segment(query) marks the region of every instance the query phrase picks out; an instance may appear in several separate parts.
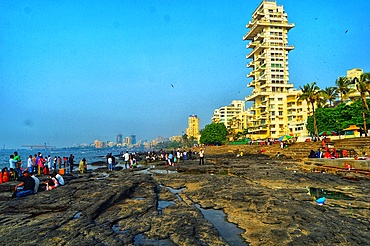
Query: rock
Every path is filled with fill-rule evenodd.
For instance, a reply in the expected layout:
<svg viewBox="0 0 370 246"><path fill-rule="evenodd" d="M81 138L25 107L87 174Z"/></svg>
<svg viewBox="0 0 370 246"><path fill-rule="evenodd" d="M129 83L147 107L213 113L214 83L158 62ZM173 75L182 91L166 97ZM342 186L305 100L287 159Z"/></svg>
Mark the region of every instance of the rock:
<svg viewBox="0 0 370 246"><path fill-rule="evenodd" d="M277 160L262 154L255 155L247 154L239 158L232 154L206 156L206 165L200 166L196 160L184 161L175 167L159 166L164 172L150 172L145 166L131 170L107 172L107 168L99 168L90 173L81 175L76 173L65 175L66 185L50 191L44 191L32 196L16 199L9 199L10 190L16 183L0 184L0 232L3 244L26 245L155 245L227 245L227 241L221 237L215 226L205 219L195 205L199 204L203 209L218 209L224 212L228 221L237 225L243 232L241 236L245 242L258 245L301 245L305 244L312 245L321 244L370 245L370 237L368 231L370 222L369 203L369 179L365 177L355 181L342 178L340 175L305 172L296 161L285 159ZM355 199L350 201L330 199L322 206L316 205L315 198L308 193L309 187L315 187L328 190L344 192ZM168 187L179 191L173 193ZM293 173L291 167L298 172Z"/></svg>

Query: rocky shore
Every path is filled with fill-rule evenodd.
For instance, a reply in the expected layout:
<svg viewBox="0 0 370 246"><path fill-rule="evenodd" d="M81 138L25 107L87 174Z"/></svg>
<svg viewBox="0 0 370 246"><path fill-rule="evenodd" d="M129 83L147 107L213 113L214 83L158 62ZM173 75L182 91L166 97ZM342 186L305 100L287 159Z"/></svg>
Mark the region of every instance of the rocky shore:
<svg viewBox="0 0 370 246"><path fill-rule="evenodd" d="M66 185L51 191L44 191L32 196L12 200L10 190L15 183L0 184L0 231L2 245L206 245L354 245L370 245L370 216L369 177L364 175L338 175L327 173L311 172L301 167L301 163L285 157L275 158L260 154L250 154L239 157L232 153L219 155L207 156L205 165L199 166L197 161L185 161L174 167L167 167L160 163L152 163L132 171L125 170L110 172L103 168L97 169L93 173L65 175ZM205 211L225 213L227 221L237 225L240 235L226 236L219 224L212 224L204 214ZM315 197L324 193L328 199L322 207L316 204Z"/></svg>

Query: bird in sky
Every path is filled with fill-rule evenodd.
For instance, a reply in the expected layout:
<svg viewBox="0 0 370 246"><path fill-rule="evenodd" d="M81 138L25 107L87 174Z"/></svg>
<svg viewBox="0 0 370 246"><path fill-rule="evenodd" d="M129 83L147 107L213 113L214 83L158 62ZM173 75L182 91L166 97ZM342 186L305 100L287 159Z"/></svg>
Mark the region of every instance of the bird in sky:
<svg viewBox="0 0 370 246"><path fill-rule="evenodd" d="M171 85L174 89L174 85L172 84Z"/></svg>

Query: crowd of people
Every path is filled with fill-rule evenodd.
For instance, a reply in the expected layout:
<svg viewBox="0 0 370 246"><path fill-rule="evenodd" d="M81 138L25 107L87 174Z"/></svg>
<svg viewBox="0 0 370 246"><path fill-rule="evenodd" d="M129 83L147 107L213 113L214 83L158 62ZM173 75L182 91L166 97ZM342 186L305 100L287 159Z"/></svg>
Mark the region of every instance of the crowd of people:
<svg viewBox="0 0 370 246"><path fill-rule="evenodd" d="M55 172L49 175L48 179L44 182L41 183L38 177L36 177L34 173L30 172L26 169L22 172L22 176L20 176L17 180L21 182L14 187L14 191L12 195L13 198L17 197L18 198L27 196L35 194L40 191L48 191L56 188L65 184L64 179L61 175Z"/></svg>
<svg viewBox="0 0 370 246"><path fill-rule="evenodd" d="M346 150L342 150L340 155L334 147L331 151L328 147L324 147L326 148L319 148L316 152L313 150L310 151L309 158L326 158L333 159L341 157L347 157L348 155Z"/></svg>
<svg viewBox="0 0 370 246"><path fill-rule="evenodd" d="M171 151L166 151L161 149L160 151L156 152L147 152L145 159L146 163L161 161L164 161L167 165L172 166L174 166L182 161L192 160L196 158L197 155L199 158L199 163L200 165L204 165L204 149L200 148L199 152L192 152L191 150L187 150L175 149Z"/></svg>
<svg viewBox="0 0 370 246"><path fill-rule="evenodd" d="M75 158L72 154L68 157L64 157L56 156L52 157L49 155L46 157L43 156L41 152L33 155L29 155L26 166L24 165L20 157L17 152L10 156L9 161L9 172L15 172L14 176L21 176L23 170L27 169L30 173L34 173L40 175L42 174L47 175L52 171L57 171L63 168L66 172L66 173L74 171L75 162ZM80 161L78 170L81 173L85 172L87 168L87 162L85 158Z"/></svg>
<svg viewBox="0 0 370 246"><path fill-rule="evenodd" d="M50 190L65 184L62 175L58 173L62 170L66 173L74 171L74 157L71 153L70 157L50 156L44 157L41 152L33 155L29 155L26 165L22 162L21 158L17 152L14 152L14 154L10 155L9 162L9 167L4 167L0 173L0 184L12 181L21 181L14 189L13 197L21 197L37 193L37 191L44 190ZM78 171L83 174L87 169L87 162L84 157L79 164ZM39 178L35 176L47 175L48 179L44 182L40 183Z"/></svg>

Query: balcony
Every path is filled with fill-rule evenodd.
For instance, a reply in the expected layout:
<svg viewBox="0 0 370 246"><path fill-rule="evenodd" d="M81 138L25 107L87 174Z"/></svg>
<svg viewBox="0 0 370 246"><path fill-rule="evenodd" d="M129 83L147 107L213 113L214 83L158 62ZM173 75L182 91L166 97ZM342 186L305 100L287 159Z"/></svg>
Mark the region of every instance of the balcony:
<svg viewBox="0 0 370 246"><path fill-rule="evenodd" d="M266 74L263 75L258 78L257 79L261 81L266 81Z"/></svg>
<svg viewBox="0 0 370 246"><path fill-rule="evenodd" d="M252 58L253 55L262 48L267 48L267 45L265 43L261 43L257 45L246 57L248 59Z"/></svg>
<svg viewBox="0 0 370 246"><path fill-rule="evenodd" d="M254 79L253 81L251 81L248 85L247 83L247 87L255 87L256 83Z"/></svg>
<svg viewBox="0 0 370 246"><path fill-rule="evenodd" d="M267 21L259 20L260 21L249 22L246 26L246 28L251 28L247 34L243 36L243 40L249 40L253 39L256 35L262 31L265 26L269 26L271 24Z"/></svg>
<svg viewBox="0 0 370 246"><path fill-rule="evenodd" d="M256 57L256 61L257 61L261 60L265 58L265 53L262 53L260 56Z"/></svg>
<svg viewBox="0 0 370 246"><path fill-rule="evenodd" d="M247 64L248 69L250 67L254 67L255 66L255 62L252 60L251 62Z"/></svg>
<svg viewBox="0 0 370 246"><path fill-rule="evenodd" d="M294 45L286 45L284 46L286 50L293 50L295 48Z"/></svg>
<svg viewBox="0 0 370 246"><path fill-rule="evenodd" d="M261 40L265 37L265 34L264 33L260 33L255 36L257 37L254 37L254 41Z"/></svg>
<svg viewBox="0 0 370 246"><path fill-rule="evenodd" d="M252 94L248 96L245 97L245 101L252 101L261 94L258 92L252 92Z"/></svg>
<svg viewBox="0 0 370 246"><path fill-rule="evenodd" d="M255 71L254 70L250 72L247 76L248 77L254 77L255 75Z"/></svg>
<svg viewBox="0 0 370 246"><path fill-rule="evenodd" d="M248 48L252 48L257 46L260 42L256 41L252 42L251 42L245 47Z"/></svg>
<svg viewBox="0 0 370 246"><path fill-rule="evenodd" d="M266 68L266 64L264 63L263 65L259 66L255 69L255 71L264 70Z"/></svg>

